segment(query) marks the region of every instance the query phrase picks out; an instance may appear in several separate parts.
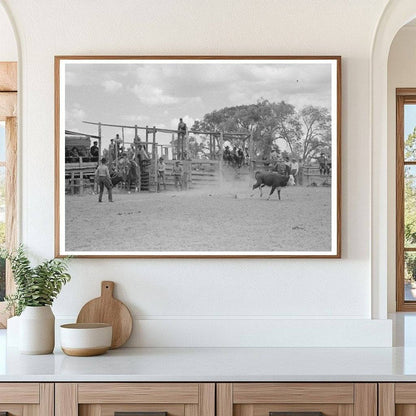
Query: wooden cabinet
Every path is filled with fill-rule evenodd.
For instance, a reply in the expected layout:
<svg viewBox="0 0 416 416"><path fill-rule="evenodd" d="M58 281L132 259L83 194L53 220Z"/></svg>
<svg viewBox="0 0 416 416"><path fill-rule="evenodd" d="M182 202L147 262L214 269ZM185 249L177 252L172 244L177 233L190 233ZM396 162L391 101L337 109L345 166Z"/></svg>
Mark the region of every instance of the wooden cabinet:
<svg viewBox="0 0 416 416"><path fill-rule="evenodd" d="M379 383L379 416L412 416L416 415L416 383Z"/></svg>
<svg viewBox="0 0 416 416"><path fill-rule="evenodd" d="M54 416L54 384L50 383L0 383L0 415L15 416Z"/></svg>
<svg viewBox="0 0 416 416"><path fill-rule="evenodd" d="M377 383L219 383L217 387L217 416L309 416L318 416L320 411L325 416L377 416Z"/></svg>
<svg viewBox="0 0 416 416"><path fill-rule="evenodd" d="M122 416L126 415L153 416L397 416L416 416L416 383L320 383L132 383L0 383L0 416L5 412L10 416Z"/></svg>
<svg viewBox="0 0 416 416"><path fill-rule="evenodd" d="M55 416L113 416L118 413L131 412L131 416L136 412L143 416L161 416L165 415L170 416L215 416L215 383L78 383L74 384L64 383L57 383L55 387Z"/></svg>

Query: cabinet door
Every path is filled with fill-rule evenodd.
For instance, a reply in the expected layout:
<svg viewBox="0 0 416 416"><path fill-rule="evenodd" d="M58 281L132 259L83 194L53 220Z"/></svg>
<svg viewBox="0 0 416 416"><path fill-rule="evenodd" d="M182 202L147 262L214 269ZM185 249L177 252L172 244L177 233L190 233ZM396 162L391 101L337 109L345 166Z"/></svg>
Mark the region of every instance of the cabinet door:
<svg viewBox="0 0 416 416"><path fill-rule="evenodd" d="M0 383L0 415L9 416L53 416L54 412L54 385L50 383Z"/></svg>
<svg viewBox="0 0 416 416"><path fill-rule="evenodd" d="M75 384L59 383L55 387L55 402L56 416L122 416L126 414L142 416L215 416L215 384L211 383L79 383Z"/></svg>
<svg viewBox="0 0 416 416"><path fill-rule="evenodd" d="M377 416L377 385L372 383L249 383L222 383L217 385L217 416Z"/></svg>
<svg viewBox="0 0 416 416"><path fill-rule="evenodd" d="M416 383L379 383L379 412L380 416L416 416Z"/></svg>

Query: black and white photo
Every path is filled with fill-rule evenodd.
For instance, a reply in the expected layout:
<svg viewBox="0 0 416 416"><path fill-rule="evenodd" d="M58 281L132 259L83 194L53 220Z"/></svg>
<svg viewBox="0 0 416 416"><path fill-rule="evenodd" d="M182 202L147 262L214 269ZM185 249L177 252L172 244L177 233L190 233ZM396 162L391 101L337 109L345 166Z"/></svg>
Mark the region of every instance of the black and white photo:
<svg viewBox="0 0 416 416"><path fill-rule="evenodd" d="M194 257L340 257L340 57L99 57L56 57L56 254L81 256Z"/></svg>

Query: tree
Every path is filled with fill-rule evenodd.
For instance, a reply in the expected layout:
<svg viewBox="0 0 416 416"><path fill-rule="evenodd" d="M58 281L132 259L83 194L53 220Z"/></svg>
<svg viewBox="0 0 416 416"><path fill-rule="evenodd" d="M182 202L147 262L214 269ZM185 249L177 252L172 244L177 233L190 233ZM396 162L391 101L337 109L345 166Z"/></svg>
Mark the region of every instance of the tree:
<svg viewBox="0 0 416 416"><path fill-rule="evenodd" d="M206 114L201 121L197 121L192 128L193 130L217 132L222 131L246 133L247 136L234 137L227 138L232 146L245 147L248 137L252 136L257 153L269 158L272 147L276 147L275 142L279 139L286 141L290 154L308 161L322 151L330 154L331 148L331 117L327 108L312 106L306 106L298 112L294 106L284 101L273 103L264 99L260 99L254 104L228 107Z"/></svg>
<svg viewBox="0 0 416 416"><path fill-rule="evenodd" d="M412 172L412 166L406 166L405 169L404 192L404 236L405 240L404 245L408 247L411 246L415 246L416 242L416 179ZM404 156L405 160L415 160L416 150L416 126L411 134L409 134L405 142ZM416 256L411 253L407 253L405 256L405 266L406 278L415 280L416 274Z"/></svg>
<svg viewBox="0 0 416 416"><path fill-rule="evenodd" d="M205 156L209 156L209 147L207 143L208 139L205 135L200 135L199 137L194 135L189 135L189 155L187 155L193 159L194 159L199 157L201 153Z"/></svg>
<svg viewBox="0 0 416 416"><path fill-rule="evenodd" d="M229 107L214 111L205 115L201 121L196 121L191 130L246 133L246 136L230 137L226 137L232 146L241 147L246 147L246 143L249 137L252 136L258 152L264 155L269 155L275 141L279 138L283 138L291 144L291 140L295 136L300 124L295 122L296 115L294 106L288 104L283 101L279 103L272 103L264 99L260 99L254 104L244 105Z"/></svg>
<svg viewBox="0 0 416 416"><path fill-rule="evenodd" d="M331 149L331 117L327 108L311 106L306 106L300 111L299 118L302 126L301 127L302 135L297 137L301 149L300 156L304 161L310 161L310 159L316 156L321 152L325 152L330 153Z"/></svg>
<svg viewBox="0 0 416 416"><path fill-rule="evenodd" d="M415 127L412 133L409 134L405 142L405 150L404 148L405 155L404 153L405 160L416 160L416 127Z"/></svg>
<svg viewBox="0 0 416 416"><path fill-rule="evenodd" d="M406 167L405 170L404 193L405 207L405 225L404 229L405 239L405 245L407 246L416 245L416 185L415 187L416 178L412 174L411 167Z"/></svg>

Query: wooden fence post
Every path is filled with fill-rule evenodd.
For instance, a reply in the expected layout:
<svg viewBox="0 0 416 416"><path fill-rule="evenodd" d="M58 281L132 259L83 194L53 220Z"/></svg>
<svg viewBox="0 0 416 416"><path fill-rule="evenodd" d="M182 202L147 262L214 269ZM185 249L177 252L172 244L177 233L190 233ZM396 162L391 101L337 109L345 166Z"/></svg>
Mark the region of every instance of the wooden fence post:
<svg viewBox="0 0 416 416"><path fill-rule="evenodd" d="M218 162L219 170L219 176L220 184L222 184L223 180L223 145L224 143L223 132L220 132L219 141L219 145L220 149L219 154L219 164Z"/></svg>
<svg viewBox="0 0 416 416"><path fill-rule="evenodd" d="M255 165L254 167L255 161L254 152L254 148L253 131L250 132L249 143L249 147L248 145L249 151L249 159L250 157L249 170L251 174L255 169Z"/></svg>
<svg viewBox="0 0 416 416"><path fill-rule="evenodd" d="M98 159L100 160L102 154L102 150L101 135L102 135L101 131L102 127L101 128L101 123L98 123L98 138L99 148L99 152Z"/></svg>
<svg viewBox="0 0 416 416"><path fill-rule="evenodd" d="M183 159L185 159L189 158L189 132L187 128L185 135L185 149L183 157ZM185 156L186 154L186 158Z"/></svg>
<svg viewBox="0 0 416 416"><path fill-rule="evenodd" d="M149 130L147 125L146 127L146 136L145 147L144 147L147 153L148 147L148 140Z"/></svg>
<svg viewBox="0 0 416 416"><path fill-rule="evenodd" d="M158 186L158 180L157 161L157 156L156 137L156 128L157 127L153 126L153 132L152 151L152 155L154 166L154 170L155 186L157 192Z"/></svg>

